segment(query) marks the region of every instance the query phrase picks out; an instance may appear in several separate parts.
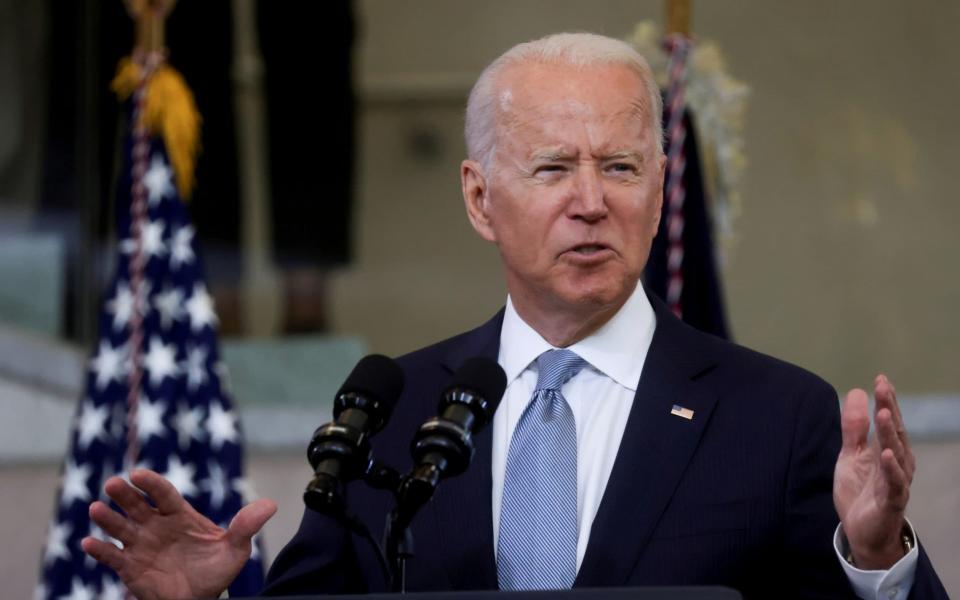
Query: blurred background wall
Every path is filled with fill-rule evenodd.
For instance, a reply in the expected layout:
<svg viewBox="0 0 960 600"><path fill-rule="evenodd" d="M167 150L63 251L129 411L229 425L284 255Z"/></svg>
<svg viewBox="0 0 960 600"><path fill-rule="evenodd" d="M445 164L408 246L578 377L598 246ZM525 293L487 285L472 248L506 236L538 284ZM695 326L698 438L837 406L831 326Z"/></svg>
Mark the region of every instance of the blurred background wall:
<svg viewBox="0 0 960 600"><path fill-rule="evenodd" d="M953 179L960 150L960 128L955 112L960 100L960 57L955 40L960 4L944 1L764 2L760 0L693 1L692 32L717 43L726 58L728 71L751 88L744 132L749 165L742 180L742 211L734 223L735 238L723 244L721 270L734 340L804 366L826 378L839 390L868 385L877 371L889 373L903 398L910 428L918 432L920 465L910 511L949 591L960 595L960 524L960 320L952 313L959 304L960 198ZM210 268L237 387L251 449L254 483L264 495L281 498L281 513L266 531L272 555L294 530L300 513L298 495L308 473L300 449L314 426L328 419L330 394L355 358L366 351L400 354L483 322L502 305L505 294L495 250L475 237L464 216L459 185L464 100L481 68L512 44L560 30L591 31L624 38L641 19L664 20L660 0L524 0L480 2L461 0L358 0L352 4L356 35L353 76L356 118L355 146L332 147L321 136L302 140L297 152L355 155L351 202L345 218L347 249L316 272L286 278L279 304L294 312L309 304L304 326L286 330L256 322L261 311L236 308L243 301L242 260L244 237L210 242L228 257ZM19 276L0 300L0 406L8 416L0 447L0 535L11 542L0 553L0 578L13 598L31 593L57 482L57 474L91 339L64 305L76 306L85 284L89 299L79 307L94 320L106 266L83 262L70 278L64 274L76 251L94 258L109 253L88 240L110 237L88 207L45 215L69 226L38 231L29 225L42 213L41 190L57 190L40 156L59 150L36 143L52 125L41 108L59 93L40 80L51 34L45 3L0 1L0 261L5 282ZM319 233L334 176L319 160L292 202L309 208L298 228ZM322 126L341 118L322 109L328 82L324 53L300 57L302 94L317 105L299 118ZM130 34L98 29L104 47L127 48ZM106 198L110 183L73 172L74 187L91 186ZM313 36L340 36L319 19L308 24ZM209 153L236 151L222 140L205 140ZM194 211L213 211L218 198L210 193ZM13 287L29 290L26 308L11 292ZM176 12L189 19L189 3L181 0ZM228 33L214 36L219 45L232 43Z"/></svg>

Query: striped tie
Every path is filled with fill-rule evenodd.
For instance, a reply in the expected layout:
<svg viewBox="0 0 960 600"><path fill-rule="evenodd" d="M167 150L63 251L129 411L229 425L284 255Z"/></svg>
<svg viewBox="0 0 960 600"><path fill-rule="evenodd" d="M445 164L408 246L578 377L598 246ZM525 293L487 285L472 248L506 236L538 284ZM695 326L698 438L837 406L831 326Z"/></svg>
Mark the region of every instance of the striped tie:
<svg viewBox="0 0 960 600"><path fill-rule="evenodd" d="M575 579L578 535L577 510L577 442L575 421L569 405L559 389L588 363L570 350L548 350L538 357L538 382L532 398L521 417L514 431L508 451L500 516L497 555L498 584L501 590L570 589Z"/></svg>

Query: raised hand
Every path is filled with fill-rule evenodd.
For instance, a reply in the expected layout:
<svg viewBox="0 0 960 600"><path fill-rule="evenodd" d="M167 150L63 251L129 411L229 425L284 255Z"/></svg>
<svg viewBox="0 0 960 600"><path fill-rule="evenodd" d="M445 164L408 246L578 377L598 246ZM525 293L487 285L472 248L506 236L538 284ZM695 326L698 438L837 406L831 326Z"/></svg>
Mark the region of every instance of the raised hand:
<svg viewBox="0 0 960 600"><path fill-rule="evenodd" d="M874 437L868 440L870 418L867 393L860 389L851 390L844 400L841 417L842 447L836 464L834 480L834 502L856 566L862 569L888 569L905 554L901 536L905 513L916 464L892 385L884 375L878 375L875 381Z"/></svg>
<svg viewBox="0 0 960 600"><path fill-rule="evenodd" d="M95 559L115 570L130 592L140 600L158 599L213 598L225 590L243 567L252 552L251 539L276 511L276 503L267 499L261 499L249 504L239 511L225 531L194 510L169 482L153 471L138 469L131 472L130 481L150 497L156 507L151 506L139 491L119 477L111 477L104 486L107 494L126 514L126 518L99 500L90 505L90 516L105 532L123 544L122 550L111 543L89 537L82 540L82 548Z"/></svg>

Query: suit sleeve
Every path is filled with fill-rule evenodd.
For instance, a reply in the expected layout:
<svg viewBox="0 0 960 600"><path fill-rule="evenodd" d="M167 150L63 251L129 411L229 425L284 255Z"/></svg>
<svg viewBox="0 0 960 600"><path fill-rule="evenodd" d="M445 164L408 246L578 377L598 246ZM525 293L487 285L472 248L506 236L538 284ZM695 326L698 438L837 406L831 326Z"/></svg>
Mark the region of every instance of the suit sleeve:
<svg viewBox="0 0 960 600"><path fill-rule="evenodd" d="M926 600L930 599L939 600L948 600L949 596L938 577L929 558L921 544L919 547L919 554L914 582L911 592L909 596L909 600Z"/></svg>
<svg viewBox="0 0 960 600"><path fill-rule="evenodd" d="M785 523L783 544L782 587L796 598L856 598L848 580L836 558L833 546L833 534L839 521L834 507L832 495L834 469L841 445L840 421L838 397L832 387L818 378L811 378L803 389L797 404L785 494Z"/></svg>
<svg viewBox="0 0 960 600"><path fill-rule="evenodd" d="M269 571L263 595L273 596L332 593L362 593L368 591L357 557L353 536L345 527L333 519L306 508L298 531L278 555Z"/></svg>

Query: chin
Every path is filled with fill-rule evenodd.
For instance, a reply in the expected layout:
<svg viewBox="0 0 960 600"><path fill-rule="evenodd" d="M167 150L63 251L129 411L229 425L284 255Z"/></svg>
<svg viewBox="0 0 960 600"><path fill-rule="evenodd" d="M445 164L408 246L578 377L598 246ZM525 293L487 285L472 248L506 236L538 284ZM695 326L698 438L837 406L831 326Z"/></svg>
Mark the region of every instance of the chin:
<svg viewBox="0 0 960 600"><path fill-rule="evenodd" d="M634 286L625 286L620 281L613 282L608 280L599 282L583 281L576 281L568 283L558 295L566 304L588 310L598 310L621 304L627 299L634 290Z"/></svg>

